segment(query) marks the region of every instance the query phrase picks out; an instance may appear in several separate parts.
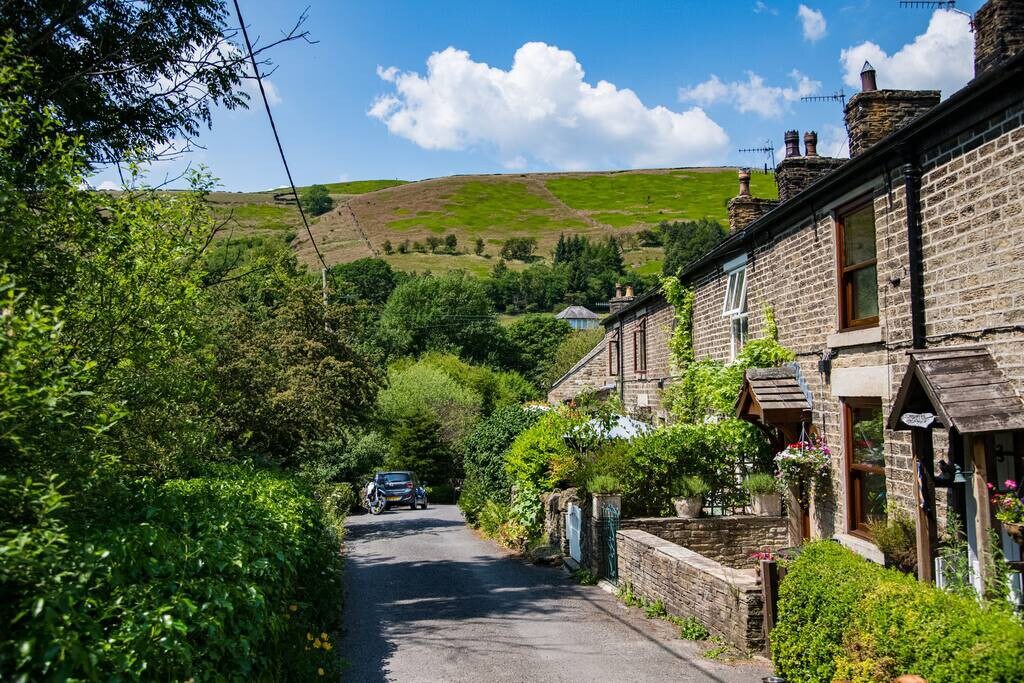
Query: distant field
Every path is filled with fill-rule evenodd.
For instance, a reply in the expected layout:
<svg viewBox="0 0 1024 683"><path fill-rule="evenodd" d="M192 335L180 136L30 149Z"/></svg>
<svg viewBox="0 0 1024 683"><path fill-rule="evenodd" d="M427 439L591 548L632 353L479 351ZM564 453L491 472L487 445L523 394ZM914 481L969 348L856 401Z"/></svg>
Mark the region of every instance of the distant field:
<svg viewBox="0 0 1024 683"><path fill-rule="evenodd" d="M490 271L504 241L513 236L534 237L538 243L537 256L548 259L560 234L583 234L597 239L607 235L627 235L666 221L707 218L726 223L726 202L737 193L736 168L697 168L593 173L557 173L457 176L413 182L380 179L325 184L337 204L333 210L311 221L317 243L329 263L344 262L372 255L381 256L399 270L444 272L459 268L479 275ZM275 200L275 192L254 193L214 193L210 199L219 218L230 216L234 234L296 234L293 244L301 259L311 264L316 260L293 203ZM403 241L425 243L428 236L456 235L459 255L413 253L384 255L385 241L395 248ZM626 263L644 273L659 273L663 256L660 249L630 249L625 255ZM776 198L777 192L772 175L753 174L752 191L758 197ZM471 255L476 239L483 239L490 259ZM276 193L283 201L283 190Z"/></svg>

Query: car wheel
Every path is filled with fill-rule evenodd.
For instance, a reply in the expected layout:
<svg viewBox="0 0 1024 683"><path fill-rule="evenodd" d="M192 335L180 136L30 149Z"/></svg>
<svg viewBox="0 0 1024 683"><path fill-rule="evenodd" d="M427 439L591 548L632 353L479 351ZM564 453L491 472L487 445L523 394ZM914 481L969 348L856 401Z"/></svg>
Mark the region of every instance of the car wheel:
<svg viewBox="0 0 1024 683"><path fill-rule="evenodd" d="M415 502L415 501L409 505L410 509L412 510L416 510L417 506Z"/></svg>
<svg viewBox="0 0 1024 683"><path fill-rule="evenodd" d="M422 510L426 510L427 508L427 503L425 502L423 503L422 503L420 507Z"/></svg>

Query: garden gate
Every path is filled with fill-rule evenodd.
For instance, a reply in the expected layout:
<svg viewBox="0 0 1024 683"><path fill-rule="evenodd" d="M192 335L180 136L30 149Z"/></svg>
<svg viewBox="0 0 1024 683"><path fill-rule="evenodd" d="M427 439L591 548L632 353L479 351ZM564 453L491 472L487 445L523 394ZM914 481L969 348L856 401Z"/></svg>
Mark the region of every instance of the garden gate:
<svg viewBox="0 0 1024 683"><path fill-rule="evenodd" d="M569 550L569 554L572 559L578 563L582 563L582 509L574 503L569 503L566 514L566 533L568 540Z"/></svg>
<svg viewBox="0 0 1024 683"><path fill-rule="evenodd" d="M603 509L603 527L605 534L605 570L604 575L609 579L613 581L617 580L618 576L617 569L617 542L616 535L620 525L620 511L618 505L605 505Z"/></svg>

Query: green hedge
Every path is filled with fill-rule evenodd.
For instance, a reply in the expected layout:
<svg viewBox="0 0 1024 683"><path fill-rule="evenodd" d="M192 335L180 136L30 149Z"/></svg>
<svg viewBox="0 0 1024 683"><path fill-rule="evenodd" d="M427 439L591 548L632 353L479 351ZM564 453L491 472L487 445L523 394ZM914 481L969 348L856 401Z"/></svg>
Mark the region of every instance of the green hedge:
<svg viewBox="0 0 1024 683"><path fill-rule="evenodd" d="M320 503L292 478L234 466L221 469L211 476L143 485L134 490L136 517L107 528L69 531L59 520L64 500L53 484L0 478L0 494L8 506L19 508L24 526L0 530L0 615L6 632L0 647L0 678L7 680L308 680L341 673L338 652L333 646L341 612L340 559L337 538Z"/></svg>
<svg viewBox="0 0 1024 683"><path fill-rule="evenodd" d="M1001 604L983 605L971 598L958 596L917 581L913 577L867 562L834 542L825 541L808 544L794 562L780 587L779 620L771 635L772 655L777 673L793 683L847 680L855 683L891 679L902 674L917 674L932 683L985 681L994 683L1024 680L1024 626Z"/></svg>
<svg viewBox="0 0 1024 683"><path fill-rule="evenodd" d="M539 417L539 412L525 409L517 404L499 408L487 418L479 423L466 440L464 461L465 477L458 503L469 524L475 525L486 502L490 500L507 506L510 501L511 484L505 466L505 452L520 433L534 424Z"/></svg>

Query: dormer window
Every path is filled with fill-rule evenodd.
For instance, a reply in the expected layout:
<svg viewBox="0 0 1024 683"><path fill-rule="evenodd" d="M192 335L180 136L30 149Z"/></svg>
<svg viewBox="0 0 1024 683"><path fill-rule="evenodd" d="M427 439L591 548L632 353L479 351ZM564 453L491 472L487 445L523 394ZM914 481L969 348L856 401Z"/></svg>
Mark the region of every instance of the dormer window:
<svg viewBox="0 0 1024 683"><path fill-rule="evenodd" d="M746 342L748 333L748 323L746 293L746 256L744 255L725 264L724 269L728 278L722 315L730 320L730 346L731 358L735 358Z"/></svg>

